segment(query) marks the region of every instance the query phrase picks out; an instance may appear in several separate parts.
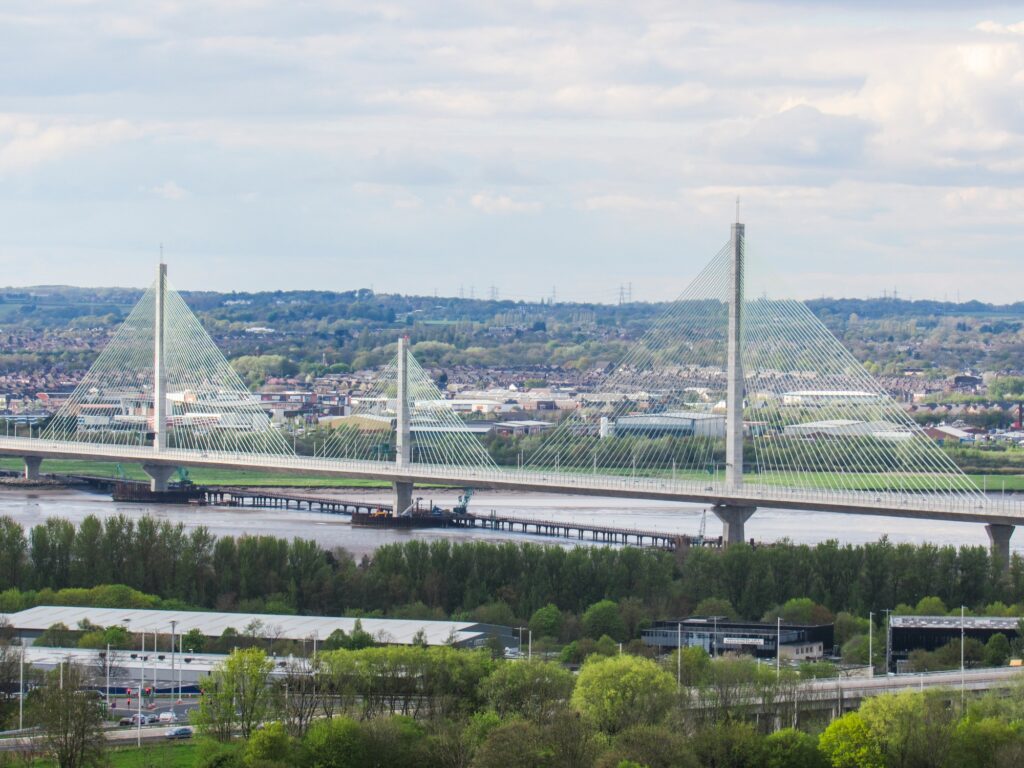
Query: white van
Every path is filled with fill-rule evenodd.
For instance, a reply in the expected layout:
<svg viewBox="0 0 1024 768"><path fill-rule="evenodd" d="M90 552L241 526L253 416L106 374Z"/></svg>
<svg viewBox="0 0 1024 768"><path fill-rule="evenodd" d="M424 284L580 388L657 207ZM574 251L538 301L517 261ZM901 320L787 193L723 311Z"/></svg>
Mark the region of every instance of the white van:
<svg viewBox="0 0 1024 768"><path fill-rule="evenodd" d="M172 711L166 711L159 714L159 723L164 724L168 724L177 722L177 718L176 714Z"/></svg>

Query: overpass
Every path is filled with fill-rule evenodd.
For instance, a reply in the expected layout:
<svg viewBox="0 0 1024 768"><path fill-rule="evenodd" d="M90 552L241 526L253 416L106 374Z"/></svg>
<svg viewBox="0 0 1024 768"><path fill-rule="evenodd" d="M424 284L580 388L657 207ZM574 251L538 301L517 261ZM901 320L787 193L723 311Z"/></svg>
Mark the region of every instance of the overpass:
<svg viewBox="0 0 1024 768"><path fill-rule="evenodd" d="M580 407L535 439L529 458L515 467L498 466L412 354L407 338L399 339L395 356L314 456L298 455L225 359L183 299L169 287L165 267L39 438L0 437L0 455L24 458L26 477L37 477L43 459L84 459L141 464L160 492L178 466L247 470L384 481L394 485L396 511L409 508L416 483L684 502L710 505L723 524L726 544L745 540L744 524L758 507L967 522L985 525L995 554L1008 565L1010 537L1024 515L1024 504L984 495L799 301L744 297L745 226L735 223L728 242L644 336L633 343L596 392L579 393Z"/></svg>

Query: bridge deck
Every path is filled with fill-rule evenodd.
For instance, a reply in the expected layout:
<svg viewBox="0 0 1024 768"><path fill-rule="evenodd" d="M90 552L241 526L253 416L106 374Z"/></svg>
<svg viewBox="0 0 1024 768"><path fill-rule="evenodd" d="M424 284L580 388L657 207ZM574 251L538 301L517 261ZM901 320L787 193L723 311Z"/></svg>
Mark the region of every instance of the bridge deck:
<svg viewBox="0 0 1024 768"><path fill-rule="evenodd" d="M675 501L727 506L814 510L831 512L1010 525L1024 523L1024 504L1018 501L937 494L789 488L745 482L739 489L728 489L716 482L539 471L415 464L400 467L388 462L360 461L318 457L234 454L167 449L156 453L152 447L78 443L26 438L4 437L0 439L0 455L60 459L132 462L153 465L238 470L263 470L277 473L494 489Z"/></svg>

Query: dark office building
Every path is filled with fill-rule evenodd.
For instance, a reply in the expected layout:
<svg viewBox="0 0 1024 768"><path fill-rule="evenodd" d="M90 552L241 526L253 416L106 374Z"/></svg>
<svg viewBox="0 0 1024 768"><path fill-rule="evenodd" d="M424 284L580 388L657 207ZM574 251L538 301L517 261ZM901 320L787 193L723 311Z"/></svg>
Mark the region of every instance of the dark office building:
<svg viewBox="0 0 1024 768"><path fill-rule="evenodd" d="M780 658L798 660L822 658L833 653L834 637L833 624L807 625L784 623L738 622L719 617L690 617L690 618L659 621L641 633L644 644L658 647L661 652L673 651L680 643L684 647L702 646L710 655L721 655L729 653L742 653L761 658L776 658L778 641L781 645Z"/></svg>
<svg viewBox="0 0 1024 768"><path fill-rule="evenodd" d="M928 616L892 615L890 622L890 671L899 671L899 664L908 660L910 653L918 649L933 651L953 641L959 641L961 636L961 616ZM1002 633L1011 641L1018 637L1018 617L968 617L963 618L963 636L985 643L995 634Z"/></svg>

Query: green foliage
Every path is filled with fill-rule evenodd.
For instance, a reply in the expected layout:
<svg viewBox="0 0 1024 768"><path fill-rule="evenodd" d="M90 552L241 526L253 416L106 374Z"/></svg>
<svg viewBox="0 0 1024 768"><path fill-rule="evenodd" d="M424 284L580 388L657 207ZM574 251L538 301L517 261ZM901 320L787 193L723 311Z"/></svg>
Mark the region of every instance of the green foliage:
<svg viewBox="0 0 1024 768"><path fill-rule="evenodd" d="M731 620L735 620L739 618L739 614L729 600L721 597L705 597L694 608L692 614L696 616L724 616Z"/></svg>
<svg viewBox="0 0 1024 768"><path fill-rule="evenodd" d="M623 765L637 765L649 768L696 768L699 764L688 741L682 734L665 726L647 725L636 725L628 728L615 735L609 748L597 764L597 768L619 768Z"/></svg>
<svg viewBox="0 0 1024 768"><path fill-rule="evenodd" d="M750 723L731 720L724 720L704 728L697 732L692 745L702 768L755 768L762 764L764 745L763 741Z"/></svg>
<svg viewBox="0 0 1024 768"><path fill-rule="evenodd" d="M511 721L492 729L477 750L472 763L472 768L545 768L547 753L541 728L535 724L525 721Z"/></svg>
<svg viewBox="0 0 1024 768"><path fill-rule="evenodd" d="M587 608L582 617L583 630L585 635L593 639L597 639L606 635L616 642L623 642L627 639L627 632L625 623L620 615L618 605L613 601L605 599L593 604Z"/></svg>
<svg viewBox="0 0 1024 768"><path fill-rule="evenodd" d="M1010 656L1011 648L1009 640L1004 633L996 633L990 637L985 646L983 658L984 664L991 667L1002 666L1006 664Z"/></svg>
<svg viewBox="0 0 1024 768"><path fill-rule="evenodd" d="M268 686L269 676L274 664L261 649L251 648L233 651L210 675L200 680L200 686L203 691L198 710L193 714L193 719L204 734L221 741L228 741L237 729L246 738L266 719L271 707L271 692Z"/></svg>
<svg viewBox="0 0 1024 768"><path fill-rule="evenodd" d="M310 768L364 768L371 760L370 744L366 734L357 722L347 717L335 717L313 721L303 741L305 756L305 764Z"/></svg>
<svg viewBox="0 0 1024 768"><path fill-rule="evenodd" d="M541 661L504 662L482 683L482 696L490 707L502 717L517 716L536 722L542 722L550 719L554 712L566 704L573 691L574 683L573 675L559 665Z"/></svg>
<svg viewBox="0 0 1024 768"><path fill-rule="evenodd" d="M781 606L777 606L765 613L761 620L765 622L773 622L780 618L785 622L800 624L821 624L832 623L834 618L830 611L823 606L819 605L809 598L792 598L788 600Z"/></svg>
<svg viewBox="0 0 1024 768"><path fill-rule="evenodd" d="M820 736L819 747L833 768L885 768L885 763L877 740L859 712L852 712L834 720Z"/></svg>
<svg viewBox="0 0 1024 768"><path fill-rule="evenodd" d="M651 660L626 655L604 658L592 657L586 661L579 674L572 697L572 705L601 730L610 733L618 732L632 725L658 723L670 707L675 692L676 684L672 677Z"/></svg>
<svg viewBox="0 0 1024 768"><path fill-rule="evenodd" d="M556 638L560 636L563 624L563 618L560 609L552 603L548 603L534 612L529 621L529 628L537 638L549 637Z"/></svg>
<svg viewBox="0 0 1024 768"><path fill-rule="evenodd" d="M794 728L786 728L771 734L764 741L764 768L827 768L828 764L823 754L819 751L817 738Z"/></svg>
<svg viewBox="0 0 1024 768"><path fill-rule="evenodd" d="M269 761L286 762L292 757L296 749L295 744L282 723L272 722L267 724L261 729L254 731L245 743L242 761L248 766L258 765L263 761Z"/></svg>
<svg viewBox="0 0 1024 768"><path fill-rule="evenodd" d="M104 764L107 744L102 731L103 715L102 703L94 692L86 690L87 678L82 668L75 664L66 664L61 671L54 670L46 674L43 685L32 693L27 714L27 722L38 727L41 733L41 743L61 768L77 768Z"/></svg>

